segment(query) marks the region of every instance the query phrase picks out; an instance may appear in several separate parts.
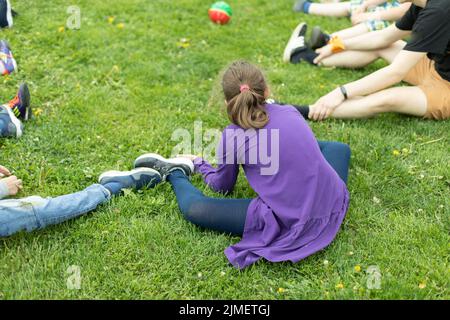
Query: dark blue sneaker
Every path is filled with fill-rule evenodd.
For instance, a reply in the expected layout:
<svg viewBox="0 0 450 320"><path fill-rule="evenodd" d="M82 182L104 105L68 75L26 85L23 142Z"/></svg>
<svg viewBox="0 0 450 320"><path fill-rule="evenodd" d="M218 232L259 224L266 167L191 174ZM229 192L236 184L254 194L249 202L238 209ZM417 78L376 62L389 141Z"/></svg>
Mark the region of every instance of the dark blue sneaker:
<svg viewBox="0 0 450 320"><path fill-rule="evenodd" d="M161 175L165 179L168 174L175 170L181 170L186 176L190 176L194 171L194 165L192 161L188 159L184 158L177 158L167 159L158 154L151 153L142 155L135 160L134 165L135 168L144 167L150 168L158 171Z"/></svg>
<svg viewBox="0 0 450 320"><path fill-rule="evenodd" d="M18 91L15 97L7 104L11 109L16 116L17 117L24 120L29 120L32 115L32 111L30 105L30 94L29 89L26 83L22 83L20 86Z"/></svg>
<svg viewBox="0 0 450 320"><path fill-rule="evenodd" d="M11 27L12 27L13 23L13 15L11 7L9 0L0 0L0 28Z"/></svg>
<svg viewBox="0 0 450 320"><path fill-rule="evenodd" d="M4 40L0 40L0 63L2 64L3 68L2 75L6 75L10 74L16 70L17 70L17 64L13 56L9 46L8 42Z"/></svg>
<svg viewBox="0 0 450 320"><path fill-rule="evenodd" d="M22 135L23 129L23 125L19 119L14 115L11 109L7 106L3 105L4 106L0 106L0 137L14 137L18 138Z"/></svg>
<svg viewBox="0 0 450 320"><path fill-rule="evenodd" d="M314 50L321 48L326 45L330 40L331 36L330 35L323 32L319 26L315 26L312 30L311 35L311 37L309 41L309 47Z"/></svg>
<svg viewBox="0 0 450 320"><path fill-rule="evenodd" d="M121 184L123 189L134 189L138 190L145 187L152 188L156 185L162 181L162 177L158 171L148 168L140 168L129 171L111 171L105 172L99 176L99 183L103 185L110 183L117 183Z"/></svg>

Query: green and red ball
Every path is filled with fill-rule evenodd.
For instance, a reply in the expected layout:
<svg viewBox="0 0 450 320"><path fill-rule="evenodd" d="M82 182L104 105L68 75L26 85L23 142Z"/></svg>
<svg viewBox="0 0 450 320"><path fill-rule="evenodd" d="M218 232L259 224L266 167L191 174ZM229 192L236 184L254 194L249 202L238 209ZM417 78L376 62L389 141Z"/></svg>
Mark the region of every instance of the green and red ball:
<svg viewBox="0 0 450 320"><path fill-rule="evenodd" d="M230 6L230 5L223 1L220 1L213 4L208 11L209 16L211 21L217 24L222 24L220 25L226 24L230 21L232 14L232 10Z"/></svg>

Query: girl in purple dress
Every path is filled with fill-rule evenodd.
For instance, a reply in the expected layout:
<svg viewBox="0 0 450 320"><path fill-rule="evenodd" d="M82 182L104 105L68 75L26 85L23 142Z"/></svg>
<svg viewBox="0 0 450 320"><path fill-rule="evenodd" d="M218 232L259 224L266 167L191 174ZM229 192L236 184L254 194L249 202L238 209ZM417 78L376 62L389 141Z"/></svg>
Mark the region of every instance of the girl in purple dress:
<svg viewBox="0 0 450 320"><path fill-rule="evenodd" d="M346 185L350 155L350 148L343 143L317 141L307 123L293 106L266 103L269 91L265 78L259 69L243 60L232 64L224 74L222 83L230 125L224 130L217 150L218 166L214 167L200 157L189 156L169 160L155 154L146 154L135 160L135 167L148 167L158 170L172 185L182 214L189 221L201 227L218 231L242 236L242 241L225 249L225 255L236 268L244 268L263 258L272 262L288 261L297 262L329 245L335 237L348 209L349 195ZM240 164L250 185L258 196L253 199L210 198L191 184L188 177L195 171L202 174L205 182L215 191L226 194L231 192L236 182Z"/></svg>

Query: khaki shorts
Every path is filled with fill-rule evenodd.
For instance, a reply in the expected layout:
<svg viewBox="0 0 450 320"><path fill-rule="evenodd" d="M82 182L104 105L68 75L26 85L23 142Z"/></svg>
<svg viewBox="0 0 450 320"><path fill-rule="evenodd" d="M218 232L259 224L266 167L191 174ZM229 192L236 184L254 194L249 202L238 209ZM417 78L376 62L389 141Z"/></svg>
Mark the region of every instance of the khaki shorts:
<svg viewBox="0 0 450 320"><path fill-rule="evenodd" d="M434 61L433 61L426 57L419 61L415 67L409 72L403 80L404 81L412 85L417 86L425 93L427 100L427 111L424 117L432 119L441 120L450 118L450 82L442 78L435 69Z"/></svg>

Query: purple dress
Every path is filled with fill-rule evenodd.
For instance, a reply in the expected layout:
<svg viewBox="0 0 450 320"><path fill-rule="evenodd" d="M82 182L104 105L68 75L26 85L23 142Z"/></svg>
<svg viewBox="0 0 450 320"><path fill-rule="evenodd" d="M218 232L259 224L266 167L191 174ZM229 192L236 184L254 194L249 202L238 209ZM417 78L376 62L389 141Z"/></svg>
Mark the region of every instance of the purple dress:
<svg viewBox="0 0 450 320"><path fill-rule="evenodd" d="M313 133L306 122L294 107L267 104L266 109L269 116L269 123L262 129L245 131L235 125L229 125L224 131L217 151L218 165L217 169L199 157L194 162L197 171L202 174L205 182L215 191L230 191L234 186L241 164L251 187L259 196L252 200L248 208L243 236L240 242L227 248L224 252L231 263L238 268L244 268L254 263L262 257L272 262L289 261L296 262L328 246L335 237L345 216L349 203L349 194L345 184L323 156Z"/></svg>

